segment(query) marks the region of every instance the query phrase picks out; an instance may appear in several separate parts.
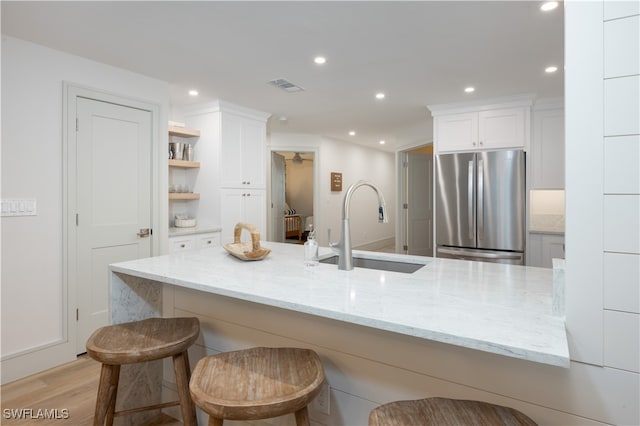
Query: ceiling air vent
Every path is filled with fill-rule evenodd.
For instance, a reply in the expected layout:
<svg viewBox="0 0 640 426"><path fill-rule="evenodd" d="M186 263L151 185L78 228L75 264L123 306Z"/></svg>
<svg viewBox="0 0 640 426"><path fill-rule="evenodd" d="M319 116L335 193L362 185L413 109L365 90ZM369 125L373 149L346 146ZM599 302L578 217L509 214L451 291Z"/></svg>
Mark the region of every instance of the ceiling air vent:
<svg viewBox="0 0 640 426"><path fill-rule="evenodd" d="M305 89L301 87L296 85L285 79L279 78L281 79L275 79L268 82L268 84L279 88L285 91L290 92L297 92L302 91Z"/></svg>

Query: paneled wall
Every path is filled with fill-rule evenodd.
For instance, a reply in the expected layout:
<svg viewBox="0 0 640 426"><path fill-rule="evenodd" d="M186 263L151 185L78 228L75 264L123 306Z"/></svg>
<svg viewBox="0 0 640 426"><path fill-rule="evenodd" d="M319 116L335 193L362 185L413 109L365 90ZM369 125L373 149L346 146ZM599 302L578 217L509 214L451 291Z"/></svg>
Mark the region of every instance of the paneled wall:
<svg viewBox="0 0 640 426"><path fill-rule="evenodd" d="M604 104L604 136L603 140L604 156L604 240L603 244L604 264L604 366L640 373L640 157L640 2L605 2L603 30L604 46L604 71L603 82Z"/></svg>
<svg viewBox="0 0 640 426"><path fill-rule="evenodd" d="M566 56L567 182L566 195L567 217L566 235L567 243L567 323L572 365L581 365L591 373L602 377L590 385L599 387L616 386L624 381L635 384L634 405L626 408L631 416L627 424L640 424L640 374L640 175L638 165L640 161L640 1L572 2L566 2ZM624 408L610 407L611 413Z"/></svg>

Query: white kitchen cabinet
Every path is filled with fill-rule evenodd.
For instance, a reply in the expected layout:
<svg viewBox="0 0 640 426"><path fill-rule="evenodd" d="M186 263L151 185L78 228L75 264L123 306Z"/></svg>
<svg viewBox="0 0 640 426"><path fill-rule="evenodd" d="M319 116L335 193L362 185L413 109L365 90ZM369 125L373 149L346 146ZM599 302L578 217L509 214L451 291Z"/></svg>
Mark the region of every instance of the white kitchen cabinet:
<svg viewBox="0 0 640 426"><path fill-rule="evenodd" d="M478 148L485 149L520 148L524 149L526 147L528 126L527 125L530 112L530 107L518 107L502 109L480 111L478 121Z"/></svg>
<svg viewBox="0 0 640 426"><path fill-rule="evenodd" d="M527 257L528 259L527 266L541 267L548 268L552 268L552 259L554 258L565 259L565 254L564 235L556 234L530 233L527 249Z"/></svg>
<svg viewBox="0 0 640 426"><path fill-rule="evenodd" d="M451 114L437 117L434 121L436 132L436 142L438 147L438 151L463 151L477 148L478 134L478 112L467 113Z"/></svg>
<svg viewBox="0 0 640 426"><path fill-rule="evenodd" d="M564 110L563 105L560 101L552 104L543 104L539 109L536 105L533 113L531 154L532 180L531 189L564 189L565 185L564 181L565 161L564 146Z"/></svg>
<svg viewBox="0 0 640 426"><path fill-rule="evenodd" d="M526 134L528 108L524 107L511 108L445 115L436 117L435 121L436 135L436 144L438 152L448 152L513 148L525 148L527 139Z"/></svg>
<svg viewBox="0 0 640 426"><path fill-rule="evenodd" d="M253 188L264 189L266 180L265 158L266 146L266 121L247 117L228 112L222 112L221 117L220 165L221 181L221 188Z"/></svg>
<svg viewBox="0 0 640 426"><path fill-rule="evenodd" d="M221 198L222 210L221 214L222 228L222 242L225 243L233 242L235 225L239 222L245 222L255 225L260 232L262 240L266 238L266 190L248 189L238 188L240 189L221 189ZM244 234L243 241L249 241L249 236Z"/></svg>
<svg viewBox="0 0 640 426"><path fill-rule="evenodd" d="M531 98L527 97L500 103L489 103L482 105L478 103L470 104L456 104L434 105L429 106L434 118L434 136L435 148L438 153L466 151L504 149L528 149L530 122L530 112Z"/></svg>
<svg viewBox="0 0 640 426"><path fill-rule="evenodd" d="M213 232L209 233L199 233L175 236L169 238L169 253L173 253L200 248L216 247L221 245L220 241L221 237L219 232Z"/></svg>
<svg viewBox="0 0 640 426"><path fill-rule="evenodd" d="M197 234L195 236L196 248L209 248L216 247L221 245L221 237L219 232L215 232L217 233Z"/></svg>
<svg viewBox="0 0 640 426"><path fill-rule="evenodd" d="M195 241L192 235L183 235L185 236L171 237L169 239L169 254L176 253L182 251L191 250L195 248Z"/></svg>
<svg viewBox="0 0 640 426"><path fill-rule="evenodd" d="M199 176L197 189L203 196L199 202L201 215L198 222L222 228L221 235L221 242L231 242L233 235L233 228L237 222L244 221L254 224L266 237L266 123L270 114L218 100L190 111L184 111L185 121L191 126L197 126L201 131L200 143L207 142L198 153L203 166Z"/></svg>

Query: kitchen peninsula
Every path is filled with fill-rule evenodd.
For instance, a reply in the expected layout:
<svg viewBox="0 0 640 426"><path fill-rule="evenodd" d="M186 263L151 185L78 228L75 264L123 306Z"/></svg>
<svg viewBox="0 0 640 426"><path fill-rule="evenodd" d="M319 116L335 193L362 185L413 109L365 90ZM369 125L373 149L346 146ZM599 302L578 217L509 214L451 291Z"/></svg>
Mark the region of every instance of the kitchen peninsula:
<svg viewBox="0 0 640 426"><path fill-rule="evenodd" d="M367 394L367 381L389 369L403 382L393 394L403 398L418 392L414 375L425 376L425 382L449 380L457 384L444 393L454 394L461 383L488 392L501 393L499 380L484 384L472 383L486 374L497 376L495 372L528 369L546 374L563 371L570 364L563 317L552 316L552 271L547 269L367 252L370 257L424 263L423 267L412 274L357 268L352 271L339 271L336 265L324 264L308 269L303 266L303 250L301 246L277 243L264 243L273 252L263 261L244 262L232 257L221 246L120 263L112 265L111 311L114 324L151 316L199 316L204 333L192 358L253 345L312 347L321 355L333 393L332 402L340 407L349 398L360 398L370 405L391 391L387 385L377 394ZM477 363L483 367L471 381L450 377L447 369L459 370L462 365L472 367ZM360 378L362 369L377 372L370 378ZM331 255L330 248L320 248L321 257ZM512 378L516 388L519 380L516 373ZM348 395L341 399L335 395Z"/></svg>

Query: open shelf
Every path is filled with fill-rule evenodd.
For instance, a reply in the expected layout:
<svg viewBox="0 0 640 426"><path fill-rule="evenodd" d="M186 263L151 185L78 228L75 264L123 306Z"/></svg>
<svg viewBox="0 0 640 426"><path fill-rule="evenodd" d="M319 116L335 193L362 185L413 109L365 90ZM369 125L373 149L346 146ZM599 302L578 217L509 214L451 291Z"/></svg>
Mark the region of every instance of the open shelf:
<svg viewBox="0 0 640 426"><path fill-rule="evenodd" d="M200 198L200 194L198 193L179 193L175 192L177 193L169 193L169 200L199 200Z"/></svg>
<svg viewBox="0 0 640 426"><path fill-rule="evenodd" d="M188 168L200 168L200 162L190 161L171 159L170 158L169 163L168 162L169 167Z"/></svg>
<svg viewBox="0 0 640 426"><path fill-rule="evenodd" d="M200 135L200 131L198 130L189 129L180 127L170 126L169 125L168 131L170 136L174 136L190 138L193 137L199 137Z"/></svg>

